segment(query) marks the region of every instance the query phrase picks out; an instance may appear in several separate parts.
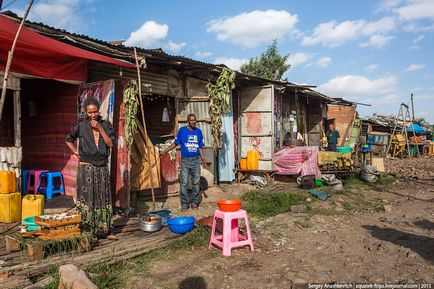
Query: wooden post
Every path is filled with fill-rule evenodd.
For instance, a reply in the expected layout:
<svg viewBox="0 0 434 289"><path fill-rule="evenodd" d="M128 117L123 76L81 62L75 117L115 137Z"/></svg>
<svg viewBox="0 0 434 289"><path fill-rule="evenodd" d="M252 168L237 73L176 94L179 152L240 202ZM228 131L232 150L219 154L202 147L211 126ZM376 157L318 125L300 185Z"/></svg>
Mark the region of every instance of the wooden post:
<svg viewBox="0 0 434 289"><path fill-rule="evenodd" d="M15 147L21 147L21 108L20 91L16 89L13 93L14 101L14 137Z"/></svg>
<svg viewBox="0 0 434 289"><path fill-rule="evenodd" d="M152 174L152 168L150 156L150 150L147 145L147 141L148 137L145 119L144 112L143 102L141 92L141 78L140 67L138 61L137 51L135 47L134 48L134 53L136 65L138 81L138 85L139 99L141 109L142 121L144 130L145 138L144 147L145 145L145 151L147 155L149 166L149 175L151 186L151 192L152 196L153 208L155 211L155 196L153 179Z"/></svg>
<svg viewBox="0 0 434 289"><path fill-rule="evenodd" d="M17 41L25 21L28 15L34 0L30 0L29 4L26 10L19 27L16 33L11 49L8 53L8 56L3 79L3 83L1 95L0 100L0 122L2 118L4 104L5 102L7 86L9 72L11 65Z"/></svg>

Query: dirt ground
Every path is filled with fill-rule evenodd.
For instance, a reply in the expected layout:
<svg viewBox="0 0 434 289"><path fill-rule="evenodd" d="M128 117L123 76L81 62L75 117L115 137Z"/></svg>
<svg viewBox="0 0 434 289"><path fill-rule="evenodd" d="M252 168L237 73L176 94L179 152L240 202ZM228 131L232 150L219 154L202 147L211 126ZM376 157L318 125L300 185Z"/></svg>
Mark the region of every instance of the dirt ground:
<svg viewBox="0 0 434 289"><path fill-rule="evenodd" d="M312 200L310 206L315 209L308 213L287 213L263 220L251 220L255 223L253 232L255 251L251 252L246 248L234 250L231 257L222 257L217 249L197 248L177 254L171 258L151 263L149 278L133 281L128 287L135 288L256 288L288 288L292 284L311 282L429 282L434 283L434 178L417 179L403 176L386 184L365 185L358 183L345 185L345 190L332 196L326 201ZM420 158L411 164L419 170L430 172L434 171L434 158ZM227 186L226 194L234 194L234 188L244 192L247 187ZM273 190L286 189L296 184L275 184ZM386 162L386 166L406 166L405 161ZM202 209L202 216L212 212L212 205L205 205Z"/></svg>

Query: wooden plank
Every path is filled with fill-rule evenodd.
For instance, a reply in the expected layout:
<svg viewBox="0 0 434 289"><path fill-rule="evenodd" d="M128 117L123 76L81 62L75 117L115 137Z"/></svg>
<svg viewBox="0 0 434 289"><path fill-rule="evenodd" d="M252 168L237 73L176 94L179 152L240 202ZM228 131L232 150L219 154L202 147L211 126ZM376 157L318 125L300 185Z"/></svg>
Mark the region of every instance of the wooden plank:
<svg viewBox="0 0 434 289"><path fill-rule="evenodd" d="M20 91L16 89L13 93L14 116L14 138L16 148L21 146L21 108Z"/></svg>

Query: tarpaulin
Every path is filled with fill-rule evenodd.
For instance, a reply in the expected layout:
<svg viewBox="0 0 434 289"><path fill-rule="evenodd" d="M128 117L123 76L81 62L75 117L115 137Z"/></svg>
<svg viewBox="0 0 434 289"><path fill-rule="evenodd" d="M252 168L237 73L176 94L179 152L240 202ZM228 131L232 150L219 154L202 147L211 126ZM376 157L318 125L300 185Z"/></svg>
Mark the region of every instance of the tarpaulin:
<svg viewBox="0 0 434 289"><path fill-rule="evenodd" d="M275 169L277 170L276 174L283 175L296 175L301 174L301 176L310 175L315 175L317 178L321 176L321 174L317 164L318 147L314 146L307 146L303 147L293 147L295 148L284 147L278 151L274 155L274 159Z"/></svg>
<svg viewBox="0 0 434 289"><path fill-rule="evenodd" d="M87 60L93 60L117 65L125 67L135 67L133 64L105 56L76 47L39 34L25 27L23 27L19 36L13 58L11 69L12 72L33 76L69 81L87 81ZM19 24L9 19L5 15L0 15L0 70L4 70L7 61L8 53L12 46Z"/></svg>

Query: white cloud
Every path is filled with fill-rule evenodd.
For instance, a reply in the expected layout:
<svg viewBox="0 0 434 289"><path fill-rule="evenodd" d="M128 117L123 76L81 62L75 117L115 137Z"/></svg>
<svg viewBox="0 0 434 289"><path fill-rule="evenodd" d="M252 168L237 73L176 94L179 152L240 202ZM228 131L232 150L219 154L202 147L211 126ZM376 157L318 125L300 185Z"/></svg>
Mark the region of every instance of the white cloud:
<svg viewBox="0 0 434 289"><path fill-rule="evenodd" d="M306 62L310 59L311 56L310 55L306 53L298 52L299 53L291 54L290 54L288 59L286 63L291 65L291 67L295 67L302 64Z"/></svg>
<svg viewBox="0 0 434 289"><path fill-rule="evenodd" d="M302 45L314 45L321 44L327 47L336 47L344 44L345 42L357 39L363 36L373 36L378 35L372 41L377 44L381 42L379 36L383 36L382 42L385 42L385 34L393 30L396 24L392 17L384 17L378 21L370 22L364 20L346 21L338 24L335 20L325 23L319 24L314 30L313 34L310 36L304 37L302 41Z"/></svg>
<svg viewBox="0 0 434 289"><path fill-rule="evenodd" d="M329 66L332 62L332 58L330 57L324 57L320 58L317 62L318 67L323 68L325 68Z"/></svg>
<svg viewBox="0 0 434 289"><path fill-rule="evenodd" d="M404 26L403 27L404 30L410 32L433 32L434 30L434 24L426 26L420 25L418 25L414 23L409 23Z"/></svg>
<svg viewBox="0 0 434 289"><path fill-rule="evenodd" d="M411 65L404 69L403 72L411 72L420 70L424 69L426 65L424 64L411 64Z"/></svg>
<svg viewBox="0 0 434 289"><path fill-rule="evenodd" d="M203 59L204 58L206 58L212 55L212 53L210 52L197 51L196 53L195 51L195 57Z"/></svg>
<svg viewBox="0 0 434 289"><path fill-rule="evenodd" d="M400 19L406 20L429 19L434 19L434 1L430 0L407 0L405 5L398 8L392 10L398 15Z"/></svg>
<svg viewBox="0 0 434 289"><path fill-rule="evenodd" d="M367 98L364 100L367 104L378 105L384 104L395 103L399 100L399 97L397 95L393 94L388 94L383 96L374 98Z"/></svg>
<svg viewBox="0 0 434 289"><path fill-rule="evenodd" d="M131 33L129 38L125 41L125 45L130 46L136 46L144 48L154 48L153 45L157 45L160 41L165 39L167 36L169 27L165 24L159 24L154 21L147 21L137 30Z"/></svg>
<svg viewBox="0 0 434 289"><path fill-rule="evenodd" d="M165 48L169 50L176 53L182 50L186 45L186 43L185 42L177 43L171 40L166 44Z"/></svg>
<svg viewBox="0 0 434 289"><path fill-rule="evenodd" d="M373 35L376 34L386 33L391 31L395 28L396 22L395 24L395 19L392 17L385 17L377 21L370 22L366 22L365 26L363 28L362 33L367 36Z"/></svg>
<svg viewBox="0 0 434 289"><path fill-rule="evenodd" d="M298 21L298 16L283 10L278 11L274 10L268 10L264 11L258 10L250 12L246 12L229 18L217 19L207 23L207 32L216 33L218 41L228 41L241 46L251 48L263 43L270 43L275 39L279 39L291 32Z"/></svg>
<svg viewBox="0 0 434 289"><path fill-rule="evenodd" d="M41 22L48 25L53 26L57 28L62 28L70 31L77 32L85 26L85 22L84 18L80 14L80 4L91 1L69 0L44 0L34 4L29 14L29 19L35 22ZM21 15L25 12L23 11L18 11L17 9L18 14Z"/></svg>
<svg viewBox="0 0 434 289"><path fill-rule="evenodd" d="M413 43L417 44L418 43L423 40L425 36L424 35L420 35L420 36L413 40Z"/></svg>
<svg viewBox="0 0 434 289"><path fill-rule="evenodd" d="M397 7L400 3L401 5L402 0L386 0L381 2L376 12L380 12L386 10L392 10L390 9Z"/></svg>
<svg viewBox="0 0 434 289"><path fill-rule="evenodd" d="M379 48L383 47L391 41L394 38L390 36L376 35L372 35L369 40L370 41L360 44L360 47L370 47Z"/></svg>
<svg viewBox="0 0 434 289"><path fill-rule="evenodd" d="M214 64L223 64L234 70L239 70L241 66L242 65L248 62L250 60L243 58L239 58L223 57L219 57L214 60Z"/></svg>
<svg viewBox="0 0 434 289"><path fill-rule="evenodd" d="M389 93L395 90L397 82L395 76L390 76L382 78L376 79L370 79L366 77L362 76L352 75L348 75L344 76L338 76L319 86L318 89L331 96L336 97L350 97L371 96L381 94Z"/></svg>
<svg viewBox="0 0 434 289"><path fill-rule="evenodd" d="M376 70L380 67L376 64L372 64L366 67L365 68L366 71L371 72Z"/></svg>

